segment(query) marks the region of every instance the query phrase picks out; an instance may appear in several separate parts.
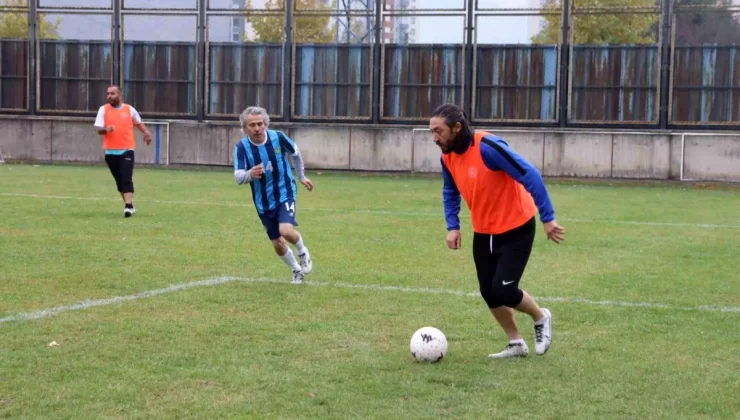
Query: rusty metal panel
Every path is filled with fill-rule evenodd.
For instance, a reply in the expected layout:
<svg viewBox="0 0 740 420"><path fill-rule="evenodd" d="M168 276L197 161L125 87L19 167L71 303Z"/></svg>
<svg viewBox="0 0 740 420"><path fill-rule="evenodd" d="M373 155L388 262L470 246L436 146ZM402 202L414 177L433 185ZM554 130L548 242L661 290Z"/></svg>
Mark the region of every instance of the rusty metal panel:
<svg viewBox="0 0 740 420"><path fill-rule="evenodd" d="M32 1L38 1L38 7L45 9L64 9L68 10L95 9L113 9L113 1L109 0L68 0L64 1L56 0L29 0Z"/></svg>
<svg viewBox="0 0 740 420"><path fill-rule="evenodd" d="M310 117L356 119L367 119L372 117L371 99L372 95L372 47L368 45L330 44L298 44L296 47L294 97L294 116L299 118Z"/></svg>
<svg viewBox="0 0 740 420"><path fill-rule="evenodd" d="M0 39L0 109L17 110L28 110L28 105L27 81L28 77L28 41L19 39Z"/></svg>
<svg viewBox="0 0 740 420"><path fill-rule="evenodd" d="M477 45L475 70L476 74L475 105L475 119L483 121L556 121L557 103L558 47L554 45Z"/></svg>
<svg viewBox="0 0 740 420"><path fill-rule="evenodd" d="M657 45L574 45L571 67L571 110L570 121L579 122L641 122L645 123L656 122L658 117L657 107L659 103L658 90L660 67L660 51Z"/></svg>
<svg viewBox="0 0 740 420"><path fill-rule="evenodd" d="M675 47L674 54L672 102L671 122L701 124L723 123L740 124L740 46L718 46L693 46Z"/></svg>
<svg viewBox="0 0 740 420"><path fill-rule="evenodd" d="M125 101L142 113L181 115L194 115L196 111L195 82L195 45L191 43L126 41L124 45L123 58L123 88Z"/></svg>
<svg viewBox="0 0 740 420"><path fill-rule="evenodd" d="M112 47L109 41L57 41L43 40L39 42L40 50L40 61L39 65L40 73L40 109L46 111L71 111L94 112L105 102L105 93L112 80Z"/></svg>
<svg viewBox="0 0 740 420"><path fill-rule="evenodd" d="M464 65L462 45L419 45L384 44L383 85L382 118L387 119L424 119L436 107L444 103L454 103L462 106L463 95Z"/></svg>
<svg viewBox="0 0 740 420"><path fill-rule="evenodd" d="M263 107L272 115L280 115L282 103L282 79L283 69L282 58L283 48L282 44L263 44L247 43L243 44L229 43L209 43L209 87L208 114L215 115L239 115L246 107L255 105Z"/></svg>

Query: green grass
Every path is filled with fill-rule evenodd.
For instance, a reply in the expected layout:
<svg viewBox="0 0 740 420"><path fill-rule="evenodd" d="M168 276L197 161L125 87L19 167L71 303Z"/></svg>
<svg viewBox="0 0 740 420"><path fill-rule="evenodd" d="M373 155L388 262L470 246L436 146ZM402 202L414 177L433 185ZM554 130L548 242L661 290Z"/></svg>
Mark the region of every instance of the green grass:
<svg viewBox="0 0 740 420"><path fill-rule="evenodd" d="M685 185L593 184L576 181L548 182L558 219L568 232L566 242L559 246L545 240L540 227L522 286L554 312L554 345L545 356L492 362L486 354L500 350L507 340L475 292L477 286L470 248L472 238L467 210L463 210L463 250L446 250L439 178L310 173L317 190L300 192L297 207L299 225L316 267L305 286L289 285L290 273L273 252L253 208L248 187L236 186L229 170L203 171L136 169L136 217L126 220L109 171L103 167L0 165L0 318L96 299L132 295L169 286L226 276L265 281L233 281L34 319L0 322L0 418L88 418L121 419L182 418L615 418L735 418L740 411L740 258L740 188L700 189ZM414 363L407 346L412 332L427 324L442 329L449 341L449 354L440 364ZM519 315L518 322L533 352L531 320ZM622 306L617 303L653 303L646 307ZM441 289L462 294L432 293L427 289ZM700 310L701 305L723 310Z"/></svg>

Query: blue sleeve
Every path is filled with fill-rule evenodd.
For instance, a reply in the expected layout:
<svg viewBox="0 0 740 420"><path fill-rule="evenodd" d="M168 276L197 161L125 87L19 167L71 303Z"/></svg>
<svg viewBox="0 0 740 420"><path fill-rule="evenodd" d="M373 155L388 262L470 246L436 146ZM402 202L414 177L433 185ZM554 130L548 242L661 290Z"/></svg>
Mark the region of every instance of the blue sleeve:
<svg viewBox="0 0 740 420"><path fill-rule="evenodd" d="M235 147L234 152L234 170L247 170L247 158L245 148L240 141Z"/></svg>
<svg viewBox="0 0 740 420"><path fill-rule="evenodd" d="M443 181L444 181L442 194L446 224L447 224L447 230L460 230L460 225L459 214L461 203L461 197L458 189L451 174L442 160L441 164L442 166Z"/></svg>
<svg viewBox="0 0 740 420"><path fill-rule="evenodd" d="M491 171L503 170L523 186L532 196L538 209L540 220L544 223L554 220L555 216L554 210L546 187L539 171L529 162L510 148L507 143L497 137L491 136L487 136L482 139L482 143L480 148L482 157L485 164Z"/></svg>
<svg viewBox="0 0 740 420"><path fill-rule="evenodd" d="M280 143L281 147L286 150L292 155L294 155L296 151L296 147L294 141L291 139L281 131L277 131L277 133Z"/></svg>

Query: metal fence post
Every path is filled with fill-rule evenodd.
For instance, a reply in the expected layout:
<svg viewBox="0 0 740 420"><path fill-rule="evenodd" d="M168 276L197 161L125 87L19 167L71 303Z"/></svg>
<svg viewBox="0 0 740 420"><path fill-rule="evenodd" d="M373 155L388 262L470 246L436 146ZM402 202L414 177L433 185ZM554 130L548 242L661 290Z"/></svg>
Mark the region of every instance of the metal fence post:
<svg viewBox="0 0 740 420"><path fill-rule="evenodd" d="M285 35L283 47L283 89L282 112L284 121L289 122L292 116L292 94L293 84L292 80L293 70L293 25L294 18L293 14L294 4L294 0L285 0L284 4L285 12L285 18L284 33Z"/></svg>
<svg viewBox="0 0 740 420"><path fill-rule="evenodd" d="M474 40L473 35L475 22L474 13L476 2L475 0L467 0L467 6L466 25L465 32L466 36L465 41L465 72L464 77L463 102L463 108L467 113L470 120L475 118L472 111L473 97L473 76L474 72L473 65L474 65L473 60L474 49L473 42Z"/></svg>
<svg viewBox="0 0 740 420"><path fill-rule="evenodd" d="M29 7L28 30L28 72L27 76L28 84L28 94L29 94L27 107L31 115L37 114L37 85L38 81L37 60L37 1L33 0L28 3Z"/></svg>
<svg viewBox="0 0 740 420"><path fill-rule="evenodd" d="M562 0L562 5L563 11L562 16L561 37L562 39L560 55L560 80L559 103L559 127L565 127L568 122L568 111L569 103L568 86L570 62L570 42L569 38L570 20L570 0Z"/></svg>
<svg viewBox="0 0 740 420"><path fill-rule="evenodd" d="M667 0L662 1L662 17L663 23L661 31L661 56L660 97L659 124L661 129L667 129L669 116L669 104L672 93L670 91L670 81L672 64L670 61L672 45L671 41L672 29L671 17L672 17L671 5L672 1Z"/></svg>
<svg viewBox="0 0 740 420"><path fill-rule="evenodd" d="M372 108L372 124L380 124L380 112L381 72L382 29L382 14L383 0L375 0L375 16L373 48L372 90L371 94Z"/></svg>
<svg viewBox="0 0 740 420"><path fill-rule="evenodd" d="M201 122L204 121L207 100L205 97L205 84L207 83L205 74L206 64L206 16L207 0L198 0L198 28L196 48L197 54L197 77L196 81L197 97L196 107L197 121Z"/></svg>
<svg viewBox="0 0 740 420"><path fill-rule="evenodd" d="M121 0L113 0L113 7L112 32L112 84L120 87L122 85L121 64L122 38L121 40Z"/></svg>

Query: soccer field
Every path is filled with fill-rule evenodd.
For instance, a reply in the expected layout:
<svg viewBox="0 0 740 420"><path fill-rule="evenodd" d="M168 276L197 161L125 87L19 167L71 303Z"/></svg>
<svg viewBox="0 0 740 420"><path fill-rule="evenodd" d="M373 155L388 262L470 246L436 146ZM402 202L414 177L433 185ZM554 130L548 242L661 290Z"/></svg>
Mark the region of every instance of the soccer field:
<svg viewBox="0 0 740 420"><path fill-rule="evenodd" d="M546 241L540 223L530 263L520 285L553 313L553 345L545 356L534 356L532 320L520 314L517 319L532 353L526 359L489 360L487 354L501 350L507 341L478 294L471 252L472 234L467 210L463 204L463 250L447 250L441 199L441 177L383 176L308 172L317 187L311 194L301 187L296 208L299 225L315 267L304 285L290 285L290 271L274 254L252 204L249 187L235 185L231 170L170 170L138 168L135 174L135 217L126 219L112 178L106 167L0 165L0 418L29 419L74 418L139 419L226 418L414 419L419 418L614 418L738 418L740 404L740 187L710 189L684 185L547 181L558 221L567 231L563 245ZM411 333L423 326L435 326L447 334L448 355L438 364L415 363L409 351Z"/></svg>

